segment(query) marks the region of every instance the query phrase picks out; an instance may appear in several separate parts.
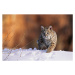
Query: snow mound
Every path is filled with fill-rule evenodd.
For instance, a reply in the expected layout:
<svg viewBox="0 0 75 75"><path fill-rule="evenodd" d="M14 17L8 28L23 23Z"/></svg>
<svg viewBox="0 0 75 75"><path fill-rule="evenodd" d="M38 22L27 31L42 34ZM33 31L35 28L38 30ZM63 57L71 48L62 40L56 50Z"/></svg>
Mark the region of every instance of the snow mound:
<svg viewBox="0 0 75 75"><path fill-rule="evenodd" d="M27 49L23 49L19 48L19 49L12 50L5 48L2 53L2 57L3 61L71 61L73 58L73 52L65 51L60 51L62 50L58 51L53 51L49 53L46 53L46 50L37 50L36 48L32 49L32 48Z"/></svg>

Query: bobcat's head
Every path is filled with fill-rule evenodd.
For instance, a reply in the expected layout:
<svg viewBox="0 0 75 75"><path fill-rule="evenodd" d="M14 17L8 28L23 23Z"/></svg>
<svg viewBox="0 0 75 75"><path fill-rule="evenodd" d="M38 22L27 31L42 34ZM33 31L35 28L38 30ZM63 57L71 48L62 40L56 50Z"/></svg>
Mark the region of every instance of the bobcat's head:
<svg viewBox="0 0 75 75"><path fill-rule="evenodd" d="M52 30L52 26L47 27L49 28L41 26L41 33L44 39L50 39L52 34L53 28Z"/></svg>

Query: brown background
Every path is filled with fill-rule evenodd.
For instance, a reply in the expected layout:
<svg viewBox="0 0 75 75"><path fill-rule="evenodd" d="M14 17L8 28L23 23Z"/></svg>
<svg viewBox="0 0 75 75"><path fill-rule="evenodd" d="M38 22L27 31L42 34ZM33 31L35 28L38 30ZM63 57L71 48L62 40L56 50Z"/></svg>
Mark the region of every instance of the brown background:
<svg viewBox="0 0 75 75"><path fill-rule="evenodd" d="M40 34L41 30L41 25L46 26L52 25L53 26L53 30L56 31L58 38L57 45L55 49L56 50L62 50L69 51L73 51L73 27L72 22L73 24L72 20L73 22L73 15L71 14L65 15L67 14L63 15L62 14L58 15L42 15L44 14L40 15L12 15L14 14L10 15L5 15L5 13L2 17L2 22L3 34L2 38L3 37L2 41L3 48L32 48L36 47L36 48L38 47L36 42Z"/></svg>

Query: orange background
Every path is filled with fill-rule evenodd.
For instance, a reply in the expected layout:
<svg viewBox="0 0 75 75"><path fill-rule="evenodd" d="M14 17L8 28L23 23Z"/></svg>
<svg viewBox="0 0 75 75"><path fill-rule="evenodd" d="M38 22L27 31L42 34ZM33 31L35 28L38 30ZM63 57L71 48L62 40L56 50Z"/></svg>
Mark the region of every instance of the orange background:
<svg viewBox="0 0 75 75"><path fill-rule="evenodd" d="M72 23L73 19L73 15L71 14L67 14L61 15L63 14L57 15L50 15L52 14L48 15L49 14L45 15L44 14L40 15L26 15L28 14L22 15L18 15L14 14L16 15L10 14L12 15L6 14L7 15L3 14L2 17L2 26L3 30L2 32L3 34L2 39L3 37L2 42L3 48L34 48L34 47L38 48L37 44L36 42L39 37L41 30L41 25L43 26L47 26L51 25L53 26L53 30L56 31L58 38L57 45L55 49L56 50L62 50L69 51L73 51L73 32L72 28L73 30L73 24L72 26L73 22Z"/></svg>

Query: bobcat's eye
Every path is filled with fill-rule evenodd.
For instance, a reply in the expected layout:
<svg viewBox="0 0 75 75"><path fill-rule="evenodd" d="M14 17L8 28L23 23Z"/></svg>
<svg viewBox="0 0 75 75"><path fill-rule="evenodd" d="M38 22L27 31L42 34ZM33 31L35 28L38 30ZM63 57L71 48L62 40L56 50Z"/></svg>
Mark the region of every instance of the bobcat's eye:
<svg viewBox="0 0 75 75"><path fill-rule="evenodd" d="M47 32L46 34L48 34Z"/></svg>

